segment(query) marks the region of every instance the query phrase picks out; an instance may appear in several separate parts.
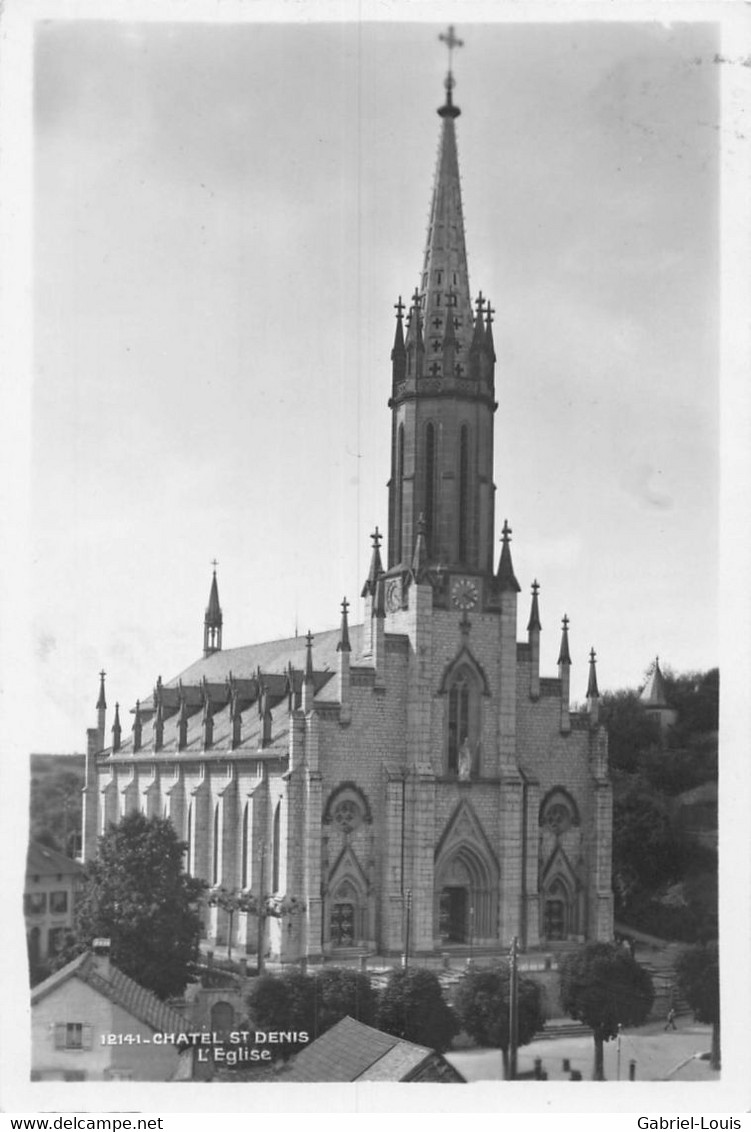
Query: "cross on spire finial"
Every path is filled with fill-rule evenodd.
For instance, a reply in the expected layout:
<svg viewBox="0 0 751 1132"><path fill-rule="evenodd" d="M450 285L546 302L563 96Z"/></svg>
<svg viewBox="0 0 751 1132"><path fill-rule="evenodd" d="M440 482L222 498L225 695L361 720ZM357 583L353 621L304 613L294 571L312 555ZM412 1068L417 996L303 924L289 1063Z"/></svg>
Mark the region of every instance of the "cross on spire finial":
<svg viewBox="0 0 751 1132"><path fill-rule="evenodd" d="M380 547L382 539L382 536L377 525L375 529L371 536L373 544L373 549L378 550Z"/></svg>
<svg viewBox="0 0 751 1132"><path fill-rule="evenodd" d="M419 309L420 297L419 289L416 287L412 297L413 307Z"/></svg>
<svg viewBox="0 0 751 1132"><path fill-rule="evenodd" d="M495 313L495 308L492 307L488 300L487 307L487 324L492 326L493 320L493 316Z"/></svg>
<svg viewBox="0 0 751 1132"><path fill-rule="evenodd" d="M456 36L454 26L450 25L445 33L441 33L438 38L442 42L446 44L449 54L449 74L451 73L452 61L452 53L454 49L463 46L463 41Z"/></svg>
<svg viewBox="0 0 751 1132"><path fill-rule="evenodd" d="M483 308L487 300L483 297L482 291L480 291L476 300L475 299L475 303L477 310L477 316L480 317L483 312Z"/></svg>
<svg viewBox="0 0 751 1132"><path fill-rule="evenodd" d="M214 569L214 572L216 572L216 567L218 566L218 562L215 557L211 563Z"/></svg>
<svg viewBox="0 0 751 1132"><path fill-rule="evenodd" d="M397 304L394 304L394 308L396 309L397 313L397 318L401 321L405 307L400 294Z"/></svg>
<svg viewBox="0 0 751 1132"><path fill-rule="evenodd" d="M568 617L565 613L562 620L563 631L567 631L570 622Z"/></svg>
<svg viewBox="0 0 751 1132"><path fill-rule="evenodd" d="M536 579L532 583L532 591L534 598L538 595L540 587Z"/></svg>
<svg viewBox="0 0 751 1132"><path fill-rule="evenodd" d="M509 527L507 519L504 519L504 522L502 532L503 542L510 542L510 537L512 533L512 529Z"/></svg>

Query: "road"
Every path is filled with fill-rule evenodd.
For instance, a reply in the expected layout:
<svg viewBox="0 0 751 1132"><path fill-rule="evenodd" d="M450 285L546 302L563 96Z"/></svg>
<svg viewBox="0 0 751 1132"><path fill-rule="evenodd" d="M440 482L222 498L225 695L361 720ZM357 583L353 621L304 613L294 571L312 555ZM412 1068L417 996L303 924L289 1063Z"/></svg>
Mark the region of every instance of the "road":
<svg viewBox="0 0 751 1132"><path fill-rule="evenodd" d="M711 1044L711 1027L680 1017L677 1032L664 1032L664 1023L652 1023L634 1030L625 1031L621 1038L620 1065L620 1079L628 1082L630 1060L636 1061L636 1079L642 1081L677 1080L714 1081L721 1075L710 1068L708 1060L700 1060L697 1055L709 1052ZM594 1044L592 1036L552 1038L533 1042L518 1051L518 1072L533 1070L535 1058L540 1058L549 1080L569 1080L569 1073L563 1069L563 1059L568 1059L571 1069L580 1070L584 1082L592 1079ZM447 1058L468 1081L502 1080L501 1056L499 1050L471 1049L447 1053ZM604 1054L605 1077L609 1082L618 1080L618 1058L617 1041L605 1043Z"/></svg>

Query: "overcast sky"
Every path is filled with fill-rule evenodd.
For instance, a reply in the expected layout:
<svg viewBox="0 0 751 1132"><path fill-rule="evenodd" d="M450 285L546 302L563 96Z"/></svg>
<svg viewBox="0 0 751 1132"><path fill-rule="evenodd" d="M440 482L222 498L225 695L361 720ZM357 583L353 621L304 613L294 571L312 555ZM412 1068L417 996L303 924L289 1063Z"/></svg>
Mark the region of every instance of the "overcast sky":
<svg viewBox="0 0 751 1132"><path fill-rule="evenodd" d="M358 613L373 527L387 527L393 303L418 283L437 148L446 59L438 23L241 24L49 21L38 26L35 51L34 367L31 590L38 707L28 737L33 751L81 750L96 713L97 671L106 668L110 712L177 674L200 654L213 557L217 559L225 648L335 626L345 593ZM563 613L571 619L572 696L585 697L588 649L596 647L601 690L638 685L654 654L678 672L718 664L718 342L719 40L715 25L654 23L460 24L455 99L471 289L489 295L495 308L497 529L508 517L520 594L519 637L524 640L532 580L541 582L542 673L554 676Z"/></svg>

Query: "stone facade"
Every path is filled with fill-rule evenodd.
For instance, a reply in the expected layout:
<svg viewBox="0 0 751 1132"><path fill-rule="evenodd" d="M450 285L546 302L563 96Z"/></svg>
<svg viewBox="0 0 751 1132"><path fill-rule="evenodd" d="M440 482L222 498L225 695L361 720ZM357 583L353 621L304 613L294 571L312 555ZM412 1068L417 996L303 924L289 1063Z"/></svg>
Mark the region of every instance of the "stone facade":
<svg viewBox="0 0 751 1132"><path fill-rule="evenodd" d="M214 885L255 894L265 913L238 912L231 921L233 947L252 953L259 947L284 961L364 952L427 955L453 948L497 952L516 938L526 948L612 938L611 793L607 765L607 737L598 723L593 655L587 711L570 711L568 621L564 623L557 676L541 678L538 588L534 582L526 642L517 641L519 586L512 568L509 525L504 524L500 560L494 570L493 420L496 408L493 310L483 296L470 300L456 150L452 76L448 78L424 267L408 313L400 299L391 359L392 462L389 489L389 548L384 568L376 530L364 597L364 623L350 628L345 600L338 630L243 648L223 649L221 612L215 574L204 626L204 657L136 706L130 735L124 737L118 708L107 748L102 691L97 728L89 733L84 815L84 855L94 853L97 835L131 809L168 817L188 846L185 867ZM217 943L228 943L229 917L218 907L206 907L206 934Z"/></svg>

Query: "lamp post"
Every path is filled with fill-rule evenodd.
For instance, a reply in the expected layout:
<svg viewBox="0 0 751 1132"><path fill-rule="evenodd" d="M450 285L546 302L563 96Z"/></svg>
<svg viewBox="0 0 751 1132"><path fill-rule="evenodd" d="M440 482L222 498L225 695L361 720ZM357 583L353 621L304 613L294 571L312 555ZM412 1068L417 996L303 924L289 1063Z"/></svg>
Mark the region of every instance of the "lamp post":
<svg viewBox="0 0 751 1132"><path fill-rule="evenodd" d="M518 1018L518 986L517 953L518 940L515 935L512 940L510 954L509 1019L509 1056L508 1060L509 1074L509 1080L515 1080L517 1072Z"/></svg>
<svg viewBox="0 0 751 1132"><path fill-rule="evenodd" d="M404 944L404 951L402 963L404 969L408 969L410 946L411 914L412 896L412 889L406 890L406 918Z"/></svg>

